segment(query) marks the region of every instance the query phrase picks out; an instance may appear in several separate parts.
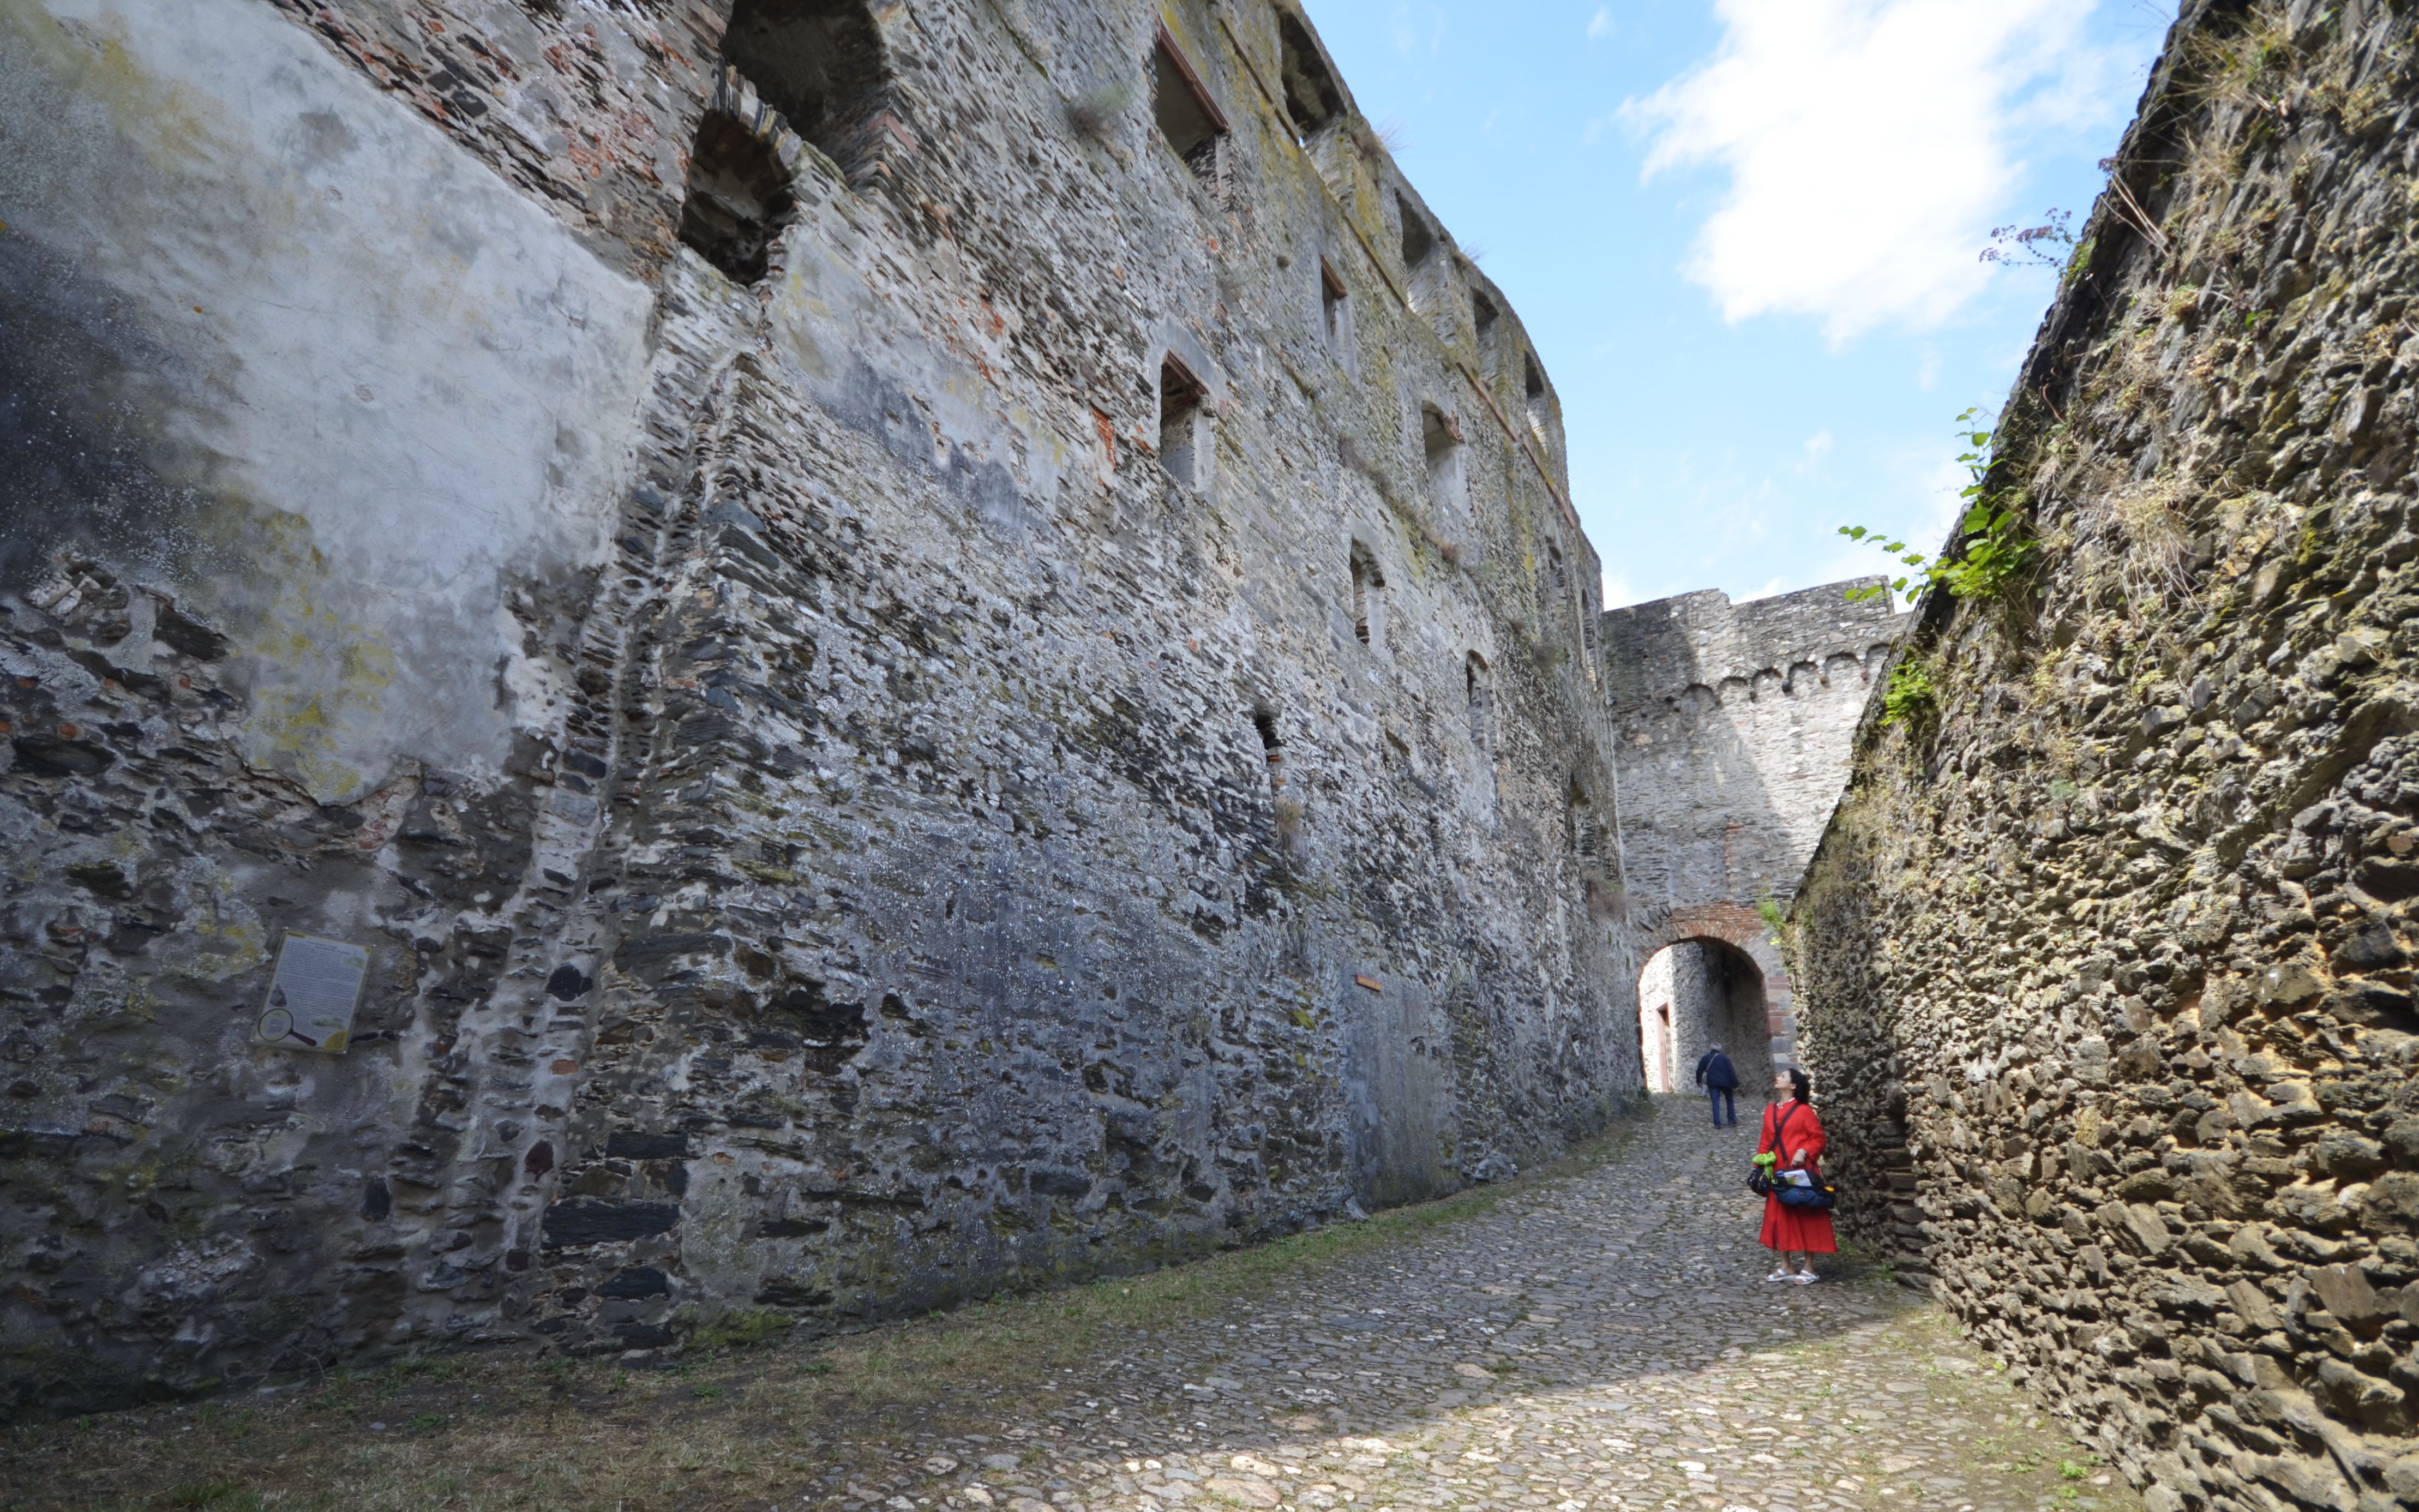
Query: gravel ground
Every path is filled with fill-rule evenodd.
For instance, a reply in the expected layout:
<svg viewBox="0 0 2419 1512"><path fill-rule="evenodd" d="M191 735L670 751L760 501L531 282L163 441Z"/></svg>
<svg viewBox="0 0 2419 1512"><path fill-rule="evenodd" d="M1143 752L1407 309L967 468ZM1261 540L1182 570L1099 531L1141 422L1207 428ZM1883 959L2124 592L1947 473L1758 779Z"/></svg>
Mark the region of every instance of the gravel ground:
<svg viewBox="0 0 2419 1512"><path fill-rule="evenodd" d="M1771 1257L1754 1242L1762 1203L1742 1188L1754 1121L1716 1133L1696 1103L1674 1099L1609 1159L1574 1178L1518 1194L1490 1212L1327 1271L1291 1292L1171 1331L1065 1373L983 1430L840 1443L833 1472L772 1509L838 1506L1025 1512L1207 1512L1240 1508L1665 1508L1798 1512L1818 1508L1935 1507L1961 1512L2138 1508L2139 1497L2038 1412L1932 1304L1852 1257L1825 1257L1816 1285L1770 1284Z"/></svg>

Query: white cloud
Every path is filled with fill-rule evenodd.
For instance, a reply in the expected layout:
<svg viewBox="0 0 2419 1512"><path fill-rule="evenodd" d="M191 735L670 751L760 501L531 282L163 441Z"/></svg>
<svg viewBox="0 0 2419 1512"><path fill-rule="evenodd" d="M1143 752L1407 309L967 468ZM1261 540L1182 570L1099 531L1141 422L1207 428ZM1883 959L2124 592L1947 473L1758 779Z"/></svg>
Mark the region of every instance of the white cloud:
<svg viewBox="0 0 2419 1512"><path fill-rule="evenodd" d="M1976 256L2023 177L2017 140L2025 131L2074 127L2096 100L2103 116L2131 102L2112 98L2110 59L2082 39L2092 0L1715 0L1724 37L1713 56L1623 113L1652 138L1644 174L1705 163L1728 171L1729 191L1703 227L1687 273L1713 293L1729 321L1772 313L1816 316L1834 344L1883 324L1936 327L1984 286L1992 270Z"/></svg>
<svg viewBox="0 0 2419 1512"><path fill-rule="evenodd" d="M1424 51L1432 55L1439 52L1446 33L1446 20L1442 8L1433 5L1418 7L1398 0L1390 12L1387 24L1390 37L1398 54L1410 59Z"/></svg>
<svg viewBox="0 0 2419 1512"><path fill-rule="evenodd" d="M1830 432L1826 427L1808 439L1802 447L1803 458L1797 470L1802 473L1820 464L1833 450L1835 443Z"/></svg>
<svg viewBox="0 0 2419 1512"><path fill-rule="evenodd" d="M1610 36L1615 27L1609 7L1598 7L1586 28L1586 36L1593 40L1598 40Z"/></svg>
<svg viewBox="0 0 2419 1512"><path fill-rule="evenodd" d="M1602 572L1601 580L1602 604L1608 609L1623 608L1639 601L1626 575L1616 575L1609 567Z"/></svg>

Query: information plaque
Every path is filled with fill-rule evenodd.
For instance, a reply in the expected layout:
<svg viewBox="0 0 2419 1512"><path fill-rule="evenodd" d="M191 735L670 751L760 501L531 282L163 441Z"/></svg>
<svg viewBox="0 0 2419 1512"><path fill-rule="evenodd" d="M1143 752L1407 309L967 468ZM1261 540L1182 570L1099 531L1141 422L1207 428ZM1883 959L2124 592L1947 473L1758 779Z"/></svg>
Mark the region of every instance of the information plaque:
<svg viewBox="0 0 2419 1512"><path fill-rule="evenodd" d="M342 1055L348 1044L352 1021L369 965L370 950L365 947L288 933L282 943L267 1004L256 1023L257 1041L293 1050L331 1055Z"/></svg>

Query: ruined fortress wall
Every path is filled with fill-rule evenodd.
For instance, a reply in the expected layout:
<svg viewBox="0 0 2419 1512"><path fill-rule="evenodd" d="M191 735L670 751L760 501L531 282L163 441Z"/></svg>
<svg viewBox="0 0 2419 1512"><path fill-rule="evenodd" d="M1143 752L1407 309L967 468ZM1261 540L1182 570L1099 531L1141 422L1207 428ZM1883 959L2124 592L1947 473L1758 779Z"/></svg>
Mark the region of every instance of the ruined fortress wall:
<svg viewBox="0 0 2419 1512"><path fill-rule="evenodd" d="M724 69L726 6L432 0L5 0L0 53L0 447L23 459L0 560L7 764L1 775L0 1372L19 1407L66 1409L311 1365L365 1348L546 1335L573 1350L654 1349L710 1326L827 1325L1052 1277L1143 1265L1501 1175L1601 1126L1637 1084L1633 989L1610 964L1608 726L1592 640L1599 567L1567 506L1554 398L1514 315L1402 180L1296 12L1263 3L809 5L759 11L808 39ZM370 972L342 1055L254 1042L281 942L298 934L366 947ZM1187 71L1193 152L1173 151L1152 89Z"/></svg>
<svg viewBox="0 0 2419 1512"><path fill-rule="evenodd" d="M1844 594L1861 579L1738 604L1711 590L1611 610L1603 617L1608 689L1619 737L1624 847L1630 888L1644 907L1790 897L1846 779L1853 733L1877 668L1887 660L1903 622L1883 596L1851 604Z"/></svg>
<svg viewBox="0 0 2419 1512"><path fill-rule="evenodd" d="M2187 4L1996 436L1997 471L2042 543L2034 572L2001 598L1929 599L1907 656L1938 688L1928 717L1863 730L1856 775L1792 918L1807 1054L1834 1141L1847 1227L1933 1281L1979 1335L2147 1482L2152 1508L2387 1507L2419 1497L2419 1018L2411 997L2419 849L2419 691L2411 678L2419 549L2413 535L2413 170L2419 170L2419 40L2409 7Z"/></svg>
<svg viewBox="0 0 2419 1512"><path fill-rule="evenodd" d="M1708 1039L1730 1035L1745 1086L1754 1092L1792 1060L1795 1026L1785 965L1757 905L1790 899L1845 782L1857 721L1905 622L1884 596L1850 603L1844 595L1860 579L1735 605L1719 591L1704 591L1609 611L1602 617L1606 689L1614 722L1625 912L1647 960L1662 946L1691 939L1718 940L1747 954L1762 975L1767 1022L1749 1045L1735 1015L1683 1013L1674 1025L1685 1073Z"/></svg>

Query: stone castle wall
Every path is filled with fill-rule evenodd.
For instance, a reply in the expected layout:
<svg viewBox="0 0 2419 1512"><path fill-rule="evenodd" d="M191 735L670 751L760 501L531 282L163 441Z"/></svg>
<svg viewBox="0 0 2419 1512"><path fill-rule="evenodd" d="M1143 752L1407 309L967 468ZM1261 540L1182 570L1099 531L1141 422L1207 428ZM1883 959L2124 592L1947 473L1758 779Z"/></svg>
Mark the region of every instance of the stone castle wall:
<svg viewBox="0 0 2419 1512"><path fill-rule="evenodd" d="M2411 997L2419 855L2419 565L2411 517L2419 340L2411 322L2419 40L2408 6L2187 4L1997 432L1995 473L2042 544L2031 574L2001 598L1926 599L1905 659L1938 689L1930 713L1861 731L1856 774L1792 916L1807 1056L1833 1140L1846 1227L1932 1281L1974 1331L2146 1483L2151 1508L2382 1508L2419 1501L2419 1019Z"/></svg>
<svg viewBox="0 0 2419 1512"><path fill-rule="evenodd" d="M1142 1265L1502 1175L1602 1126L1638 1087L1634 987L1615 966L1610 729L1593 641L1599 567L1567 504L1555 400L1514 312L1426 213L1290 7L1259 3L746 4L725 57L730 5L472 0L25 0L0 8L0 448L25 459L0 562L5 897L0 897L0 1370L19 1408L75 1409L415 1343L546 1336L575 1350L652 1348L732 1320L824 1326L1051 1277ZM343 1055L256 1043L277 950L296 934L367 948L370 974Z"/></svg>
<svg viewBox="0 0 2419 1512"><path fill-rule="evenodd" d="M1714 590L1608 611L1603 633L1607 692L1615 727L1626 911L1646 953L1684 940L1720 942L1692 950L1672 968L1695 987L1680 995L1675 1029L1684 1074L1710 1039L1727 1037L1750 1096L1793 1061L1795 1019L1785 964L1758 906L1790 900L1846 780L1857 722L1906 621L1883 596L1849 603L1846 591L1868 579L1736 604ZM1730 996L1704 975L1712 962L1733 974L1746 965L1721 948L1745 954L1762 976L1766 1023L1752 1030L1734 1014L1689 1012L1685 1007Z"/></svg>

